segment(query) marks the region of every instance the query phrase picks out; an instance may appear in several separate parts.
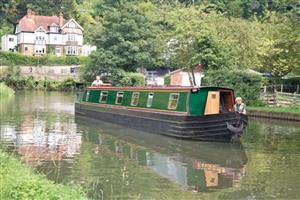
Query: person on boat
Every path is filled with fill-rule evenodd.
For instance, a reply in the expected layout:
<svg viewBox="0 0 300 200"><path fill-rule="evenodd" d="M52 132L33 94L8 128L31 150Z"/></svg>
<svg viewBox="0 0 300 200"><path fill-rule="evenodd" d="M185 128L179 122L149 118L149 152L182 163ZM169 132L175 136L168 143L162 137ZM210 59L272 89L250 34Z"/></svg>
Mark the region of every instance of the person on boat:
<svg viewBox="0 0 300 200"><path fill-rule="evenodd" d="M235 100L234 111L239 113L246 114L246 107L244 103L243 104L242 99L241 97L237 97Z"/></svg>
<svg viewBox="0 0 300 200"><path fill-rule="evenodd" d="M96 81L95 79L92 83L92 86L96 86L96 87L101 85L102 83L103 85L102 79L101 81L100 76L96 76Z"/></svg>

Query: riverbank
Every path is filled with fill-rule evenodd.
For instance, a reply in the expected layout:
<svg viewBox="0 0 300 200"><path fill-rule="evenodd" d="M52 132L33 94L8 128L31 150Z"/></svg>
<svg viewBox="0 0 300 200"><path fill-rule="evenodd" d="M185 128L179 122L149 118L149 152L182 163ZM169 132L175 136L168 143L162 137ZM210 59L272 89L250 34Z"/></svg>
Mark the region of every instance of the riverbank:
<svg viewBox="0 0 300 200"><path fill-rule="evenodd" d="M19 161L16 157L0 150L0 167L1 171L0 176L0 183L1 187L0 194L1 199L9 199L13 200L26 199L64 199L68 199L72 200L75 199L82 200L87 199L84 194L82 188L75 186L67 186L60 184L56 184L53 182L48 180L43 176L34 172L31 168L26 166Z"/></svg>
<svg viewBox="0 0 300 200"><path fill-rule="evenodd" d="M6 83L1 82L0 85L0 98L11 98L14 94L14 90L9 87L6 85L4 84Z"/></svg>
<svg viewBox="0 0 300 200"><path fill-rule="evenodd" d="M247 110L249 116L267 118L274 119L289 120L296 121L300 121L300 108L296 107L269 107L266 106L262 107L248 107Z"/></svg>

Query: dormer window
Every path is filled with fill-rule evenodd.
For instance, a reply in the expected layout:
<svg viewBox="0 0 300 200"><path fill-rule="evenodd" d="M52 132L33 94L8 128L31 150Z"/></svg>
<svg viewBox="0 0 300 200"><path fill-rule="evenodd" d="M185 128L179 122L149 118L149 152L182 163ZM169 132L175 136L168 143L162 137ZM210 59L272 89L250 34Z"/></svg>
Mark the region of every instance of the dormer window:
<svg viewBox="0 0 300 200"><path fill-rule="evenodd" d="M59 30L58 26L50 26L50 32L54 33L58 33L59 31Z"/></svg>

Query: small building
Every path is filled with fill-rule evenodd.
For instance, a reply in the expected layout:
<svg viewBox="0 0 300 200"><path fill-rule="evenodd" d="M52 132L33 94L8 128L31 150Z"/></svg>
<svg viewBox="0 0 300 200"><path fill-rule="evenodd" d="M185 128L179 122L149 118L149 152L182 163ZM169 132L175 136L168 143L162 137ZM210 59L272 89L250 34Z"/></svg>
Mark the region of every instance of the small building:
<svg viewBox="0 0 300 200"><path fill-rule="evenodd" d="M83 44L82 50L82 54L80 55L84 56L88 56L94 51L96 51L97 47L95 46L93 46L89 44L85 44L84 46Z"/></svg>
<svg viewBox="0 0 300 200"><path fill-rule="evenodd" d="M155 85L160 86L164 85L164 80L165 76L169 74L170 72L170 70L168 69L158 69L156 70L151 70L143 72L145 76L146 80L146 85Z"/></svg>
<svg viewBox="0 0 300 200"><path fill-rule="evenodd" d="M1 37L1 50L4 51L9 51L13 52L17 50L17 37L16 35L6 34Z"/></svg>
<svg viewBox="0 0 300 200"><path fill-rule="evenodd" d="M192 74L186 70L182 69L178 69L170 73L170 85L183 86L191 86L191 84ZM202 65L199 64L194 67L194 73L196 84L196 86L201 86L201 81L204 76L203 69Z"/></svg>

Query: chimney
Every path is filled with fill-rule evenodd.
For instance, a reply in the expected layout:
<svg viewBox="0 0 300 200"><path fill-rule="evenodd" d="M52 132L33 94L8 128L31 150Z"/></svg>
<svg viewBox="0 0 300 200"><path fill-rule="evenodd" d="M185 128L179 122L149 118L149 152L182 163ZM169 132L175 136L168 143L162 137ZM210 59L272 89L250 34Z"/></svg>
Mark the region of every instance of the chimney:
<svg viewBox="0 0 300 200"><path fill-rule="evenodd" d="M27 16L29 19L32 15L36 14L30 9L28 9L27 12Z"/></svg>
<svg viewBox="0 0 300 200"><path fill-rule="evenodd" d="M63 14L61 11L59 14L59 27L61 28L63 26L64 22Z"/></svg>

